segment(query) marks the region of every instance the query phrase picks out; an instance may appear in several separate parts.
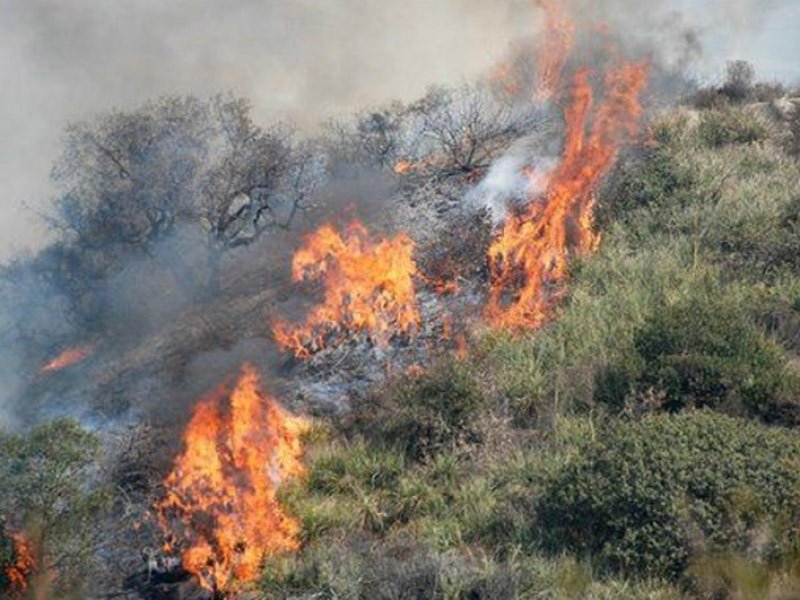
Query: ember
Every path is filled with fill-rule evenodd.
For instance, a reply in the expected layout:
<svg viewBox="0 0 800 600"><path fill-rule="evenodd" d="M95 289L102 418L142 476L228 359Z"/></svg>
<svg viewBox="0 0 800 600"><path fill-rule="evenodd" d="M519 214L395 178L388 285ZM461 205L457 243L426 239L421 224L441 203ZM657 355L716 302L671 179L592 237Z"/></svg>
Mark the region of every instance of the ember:
<svg viewBox="0 0 800 600"><path fill-rule="evenodd" d="M29 586L29 581L31 576L36 569L37 563L32 544L22 533L13 532L6 534L11 539L13 558L13 562L9 565L5 567L5 574L9 587L8 592L10 598L18 598L24 595Z"/></svg>

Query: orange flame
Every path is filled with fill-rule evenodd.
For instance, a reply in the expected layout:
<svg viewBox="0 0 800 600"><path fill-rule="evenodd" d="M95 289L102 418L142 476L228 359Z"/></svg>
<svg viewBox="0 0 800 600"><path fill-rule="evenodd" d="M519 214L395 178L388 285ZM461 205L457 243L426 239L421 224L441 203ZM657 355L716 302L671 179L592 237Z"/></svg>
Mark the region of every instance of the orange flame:
<svg viewBox="0 0 800 600"><path fill-rule="evenodd" d="M544 100L552 97L561 86L562 73L565 65L574 46L576 29L575 25L557 0L537 0L536 4L546 12L546 21L544 37L539 45L537 56L538 86L534 96L538 100Z"/></svg>
<svg viewBox="0 0 800 600"><path fill-rule="evenodd" d="M404 175L409 173L415 169L415 163L408 160L402 159L398 159L395 163L393 167L393 172L397 175Z"/></svg>
<svg viewBox="0 0 800 600"><path fill-rule="evenodd" d="M301 436L308 426L303 419L290 415L271 398L260 391L258 374L246 364L233 389L225 384L199 403L183 437L185 447L165 481L166 495L155 506L161 529L182 549L182 565L197 577L203 586L213 590L229 590L239 582L251 581L258 576L260 566L266 556L298 549L299 522L284 513L276 497L276 489L281 482L303 474ZM173 544L169 541L164 549L173 552Z"/></svg>
<svg viewBox="0 0 800 600"><path fill-rule="evenodd" d="M605 96L601 104L595 108L589 70L578 71L573 80L572 104L565 110L566 138L561 163L551 174L547 192L544 199L533 198L522 212L509 218L500 234L491 245L489 255L492 280L487 316L496 326L509 329L538 327L547 319L555 302L562 294L570 254L586 254L595 250L599 241L593 230L594 190L613 163L622 145L636 135L642 110L639 98L646 82L647 66L643 63L630 63L607 73Z"/></svg>
<svg viewBox="0 0 800 600"><path fill-rule="evenodd" d="M22 597L29 586L29 579L37 567L37 563L31 542L21 533L15 532L11 532L6 535L12 541L13 555L13 563L5 567L5 576L9 583L9 598L15 598Z"/></svg>
<svg viewBox="0 0 800 600"><path fill-rule="evenodd" d="M353 222L341 236L331 225L325 225L307 238L303 247L295 253L292 264L293 278L297 283L305 279L322 281L325 291L324 302L312 309L304 325L292 325L280 321L273 324L273 333L279 345L300 357L306 357L330 343L340 343L346 335L355 332L366 332L377 344L385 344L393 336L399 334L411 335L420 321L413 279L418 271L413 257L414 243L407 235L401 234L392 239L374 240L362 223Z"/></svg>
<svg viewBox="0 0 800 600"><path fill-rule="evenodd" d="M69 348L65 349L50 361L41 367L40 373L45 374L61 370L74 365L86 359L93 352L93 348L89 346L78 346L80 347Z"/></svg>

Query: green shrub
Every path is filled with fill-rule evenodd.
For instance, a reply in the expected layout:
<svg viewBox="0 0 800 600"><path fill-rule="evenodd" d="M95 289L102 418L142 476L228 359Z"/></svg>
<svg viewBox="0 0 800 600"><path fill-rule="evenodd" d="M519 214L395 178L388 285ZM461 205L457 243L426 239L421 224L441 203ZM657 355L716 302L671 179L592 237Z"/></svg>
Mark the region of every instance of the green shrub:
<svg viewBox="0 0 800 600"><path fill-rule="evenodd" d="M473 375L466 365L456 362L445 362L418 376L409 376L390 384L376 397L358 407L357 425L372 441L400 449L410 459L419 461L426 460L444 451L451 450L461 444L479 442L481 438L481 419L488 407Z"/></svg>
<svg viewBox="0 0 800 600"><path fill-rule="evenodd" d="M762 141L768 138L768 132L765 126L754 115L743 110L733 109L709 111L702 115L699 127L699 133L702 141L709 147L718 148L728 145L739 144L748 144Z"/></svg>
<svg viewBox="0 0 800 600"><path fill-rule="evenodd" d="M634 346L632 354L621 359L600 374L596 391L597 401L620 408L632 400L637 403L648 402L656 408L674 412L689 407L705 407L733 412L744 412L768 419L776 407L791 401L793 392L785 358L781 350L754 324L745 310L722 296L724 290L701 290L673 304L656 308L634 335Z"/></svg>
<svg viewBox="0 0 800 600"><path fill-rule="evenodd" d="M763 523L782 514L790 514L789 523L797 522L800 440L795 433L709 412L694 412L677 415L648 416L638 423L622 424L606 437L586 447L581 456L552 478L539 503L537 518L547 549L558 551L568 550L593 557L602 568L643 576L680 577L692 558L702 552L748 550L756 532L763 532Z"/></svg>
<svg viewBox="0 0 800 600"><path fill-rule="evenodd" d="M93 560L98 557L96 549L106 542L98 525L108 504L108 491L98 479L101 456L100 440L96 435L83 429L77 422L67 419L58 419L35 427L24 433L0 436L0 514L14 520L11 524L15 528L24 529L37 548L39 568L57 574L49 584L60 598L81 591Z"/></svg>
<svg viewBox="0 0 800 600"><path fill-rule="evenodd" d="M697 195L697 178L691 164L681 159L681 152L687 144L688 125L685 119L679 118L654 124L653 133L656 145L639 150L621 161L603 188L597 216L598 223L603 229L616 221L629 222L636 209L645 208L656 210L674 206L683 207L695 200Z"/></svg>

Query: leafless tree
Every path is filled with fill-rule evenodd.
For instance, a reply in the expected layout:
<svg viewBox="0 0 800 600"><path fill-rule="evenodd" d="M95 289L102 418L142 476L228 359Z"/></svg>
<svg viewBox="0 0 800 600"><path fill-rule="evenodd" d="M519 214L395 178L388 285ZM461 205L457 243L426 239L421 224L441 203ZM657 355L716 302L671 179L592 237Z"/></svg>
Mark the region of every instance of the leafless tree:
<svg viewBox="0 0 800 600"><path fill-rule="evenodd" d="M484 85L465 85L454 89L434 88L424 98L413 105L410 110L418 116L430 157L429 162L442 174L447 175L470 172L487 167L502 149L516 137L524 133L531 122L531 116L524 111L515 110L514 104L500 100Z"/></svg>
<svg viewBox="0 0 800 600"><path fill-rule="evenodd" d="M409 132L408 113L406 107L397 101L386 106L358 113L351 118L334 120L327 124L327 134L324 139L324 145L334 164L343 163L351 165L366 165L382 168L392 168L401 157L408 144L407 136Z"/></svg>

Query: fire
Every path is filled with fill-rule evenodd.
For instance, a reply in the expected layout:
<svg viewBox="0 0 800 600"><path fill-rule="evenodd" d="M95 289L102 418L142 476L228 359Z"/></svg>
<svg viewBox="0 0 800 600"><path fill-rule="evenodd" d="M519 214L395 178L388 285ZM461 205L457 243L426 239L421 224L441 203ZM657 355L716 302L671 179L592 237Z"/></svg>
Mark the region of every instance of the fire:
<svg viewBox="0 0 800 600"><path fill-rule="evenodd" d="M551 98L561 86L562 73L565 65L574 46L576 29L574 24L557 0L537 0L537 5L545 11L546 19L546 28L543 39L538 49L537 60L537 67L539 84L534 96L540 100Z"/></svg>
<svg viewBox="0 0 800 600"><path fill-rule="evenodd" d="M509 61L504 61L495 66L489 77L489 81L493 86L501 91L508 96L513 97L520 93L522 86L513 64Z"/></svg>
<svg viewBox="0 0 800 600"><path fill-rule="evenodd" d="M283 511L276 497L276 490L280 483L303 474L301 436L307 429L307 421L289 414L274 400L261 392L258 375L252 367L245 365L235 386L223 385L199 403L183 437L184 447L165 481L166 495L155 505L158 521L170 540L164 549L169 553L181 548L182 565L208 589L229 590L238 583L256 579L265 556L297 550L299 523Z"/></svg>
<svg viewBox="0 0 800 600"><path fill-rule="evenodd" d="M279 321L273 324L273 333L280 347L291 351L298 357L305 357L327 345L339 343L349 334L362 331L380 346L397 334L412 335L420 322L414 283L417 267L413 257L414 243L406 234L400 234L391 239L374 239L361 223L355 221L341 234L331 225L325 225L307 238L303 247L295 253L292 264L293 278L296 282L307 280L321 280L324 288L324 302L312 309L303 325L294 325Z"/></svg>
<svg viewBox="0 0 800 600"><path fill-rule="evenodd" d="M28 588L30 577L37 567L37 563L31 542L21 533L14 532L5 534L11 539L13 554L13 562L5 567L5 575L9 585L9 597L14 598L22 596Z"/></svg>
<svg viewBox="0 0 800 600"><path fill-rule="evenodd" d="M89 346L79 346L65 349L50 361L41 367L40 373L44 374L62 370L83 361L93 352L93 348Z"/></svg>
<svg viewBox="0 0 800 600"><path fill-rule="evenodd" d="M585 255L594 251L600 241L593 231L594 194L602 178L613 164L621 147L636 135L642 112L639 97L645 86L648 71L646 63L627 63L606 73L603 100L596 106L590 70L580 69L572 80L572 101L563 113L566 127L564 147L560 162L548 175L547 189L543 198L533 197L523 210L507 219L501 232L490 246L489 259L492 282L486 315L495 326L510 329L538 327L549 317L553 307L564 291L563 284L567 277L570 255ZM548 12L552 40L545 40L539 89L549 94L556 90L571 42L571 28L554 2L544 1L543 5Z"/></svg>
<svg viewBox="0 0 800 600"><path fill-rule="evenodd" d="M404 159L400 159L395 162L393 168L393 172L397 175L405 175L409 173L415 169L415 163Z"/></svg>

